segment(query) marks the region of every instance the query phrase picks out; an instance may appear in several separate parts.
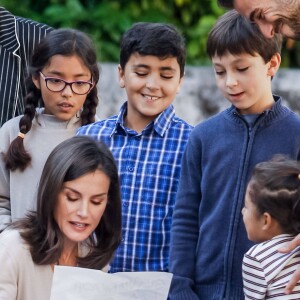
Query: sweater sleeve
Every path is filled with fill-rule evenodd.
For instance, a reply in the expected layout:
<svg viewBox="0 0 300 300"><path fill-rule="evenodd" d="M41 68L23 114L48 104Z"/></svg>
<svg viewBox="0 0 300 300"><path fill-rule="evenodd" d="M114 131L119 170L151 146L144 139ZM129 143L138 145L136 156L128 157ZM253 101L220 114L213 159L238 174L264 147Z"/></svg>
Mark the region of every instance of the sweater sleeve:
<svg viewBox="0 0 300 300"><path fill-rule="evenodd" d="M18 277L17 264L14 258L14 251L11 249L16 245L9 244L5 241L7 237L3 237L3 234L0 235L0 264L1 268L0 277L0 300L8 300L17 299L17 294L18 286L17 288Z"/></svg>
<svg viewBox="0 0 300 300"><path fill-rule="evenodd" d="M200 188L201 176L201 148L192 132L183 157L180 181L174 211L172 222L169 266L172 273L174 274L170 290L169 299L183 300L186 299L198 299L194 291L194 287L196 260L196 251L198 240L199 229L198 218L198 212L201 199L201 192Z"/></svg>
<svg viewBox="0 0 300 300"><path fill-rule="evenodd" d="M244 256L243 261L242 269L243 275L243 282L244 286L245 300L259 300L266 299L267 285L263 268L262 268L261 264L255 257L250 255L246 253Z"/></svg>
<svg viewBox="0 0 300 300"><path fill-rule="evenodd" d="M0 130L0 139L1 143L0 144L0 233L6 226L6 224L11 223L10 197L9 186L10 186L9 179L9 171L6 169L3 157L7 150L7 144L9 144L9 142L6 136L6 133L5 126L2 126Z"/></svg>

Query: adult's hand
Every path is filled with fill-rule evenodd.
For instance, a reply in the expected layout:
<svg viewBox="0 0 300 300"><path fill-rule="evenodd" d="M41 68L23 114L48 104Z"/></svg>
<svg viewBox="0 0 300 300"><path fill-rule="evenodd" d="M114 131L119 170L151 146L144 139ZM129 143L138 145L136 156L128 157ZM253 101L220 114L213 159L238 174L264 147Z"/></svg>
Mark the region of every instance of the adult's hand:
<svg viewBox="0 0 300 300"><path fill-rule="evenodd" d="M277 250L282 253L287 253L293 250L297 247L300 246L300 234L298 234L293 240L289 242ZM298 268L294 273L292 277L286 287L284 292L286 293L284 294L291 294L293 289L300 280L300 267L298 267Z"/></svg>

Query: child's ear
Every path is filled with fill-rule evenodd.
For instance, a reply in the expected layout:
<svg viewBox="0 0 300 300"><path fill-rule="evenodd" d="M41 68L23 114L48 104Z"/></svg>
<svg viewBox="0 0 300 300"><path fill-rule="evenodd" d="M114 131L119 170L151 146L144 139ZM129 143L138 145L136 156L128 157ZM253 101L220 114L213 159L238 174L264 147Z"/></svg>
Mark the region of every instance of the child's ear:
<svg viewBox="0 0 300 300"><path fill-rule="evenodd" d="M179 93L181 87L183 82L183 77L181 77L179 83L178 87L177 88L177 92L175 93Z"/></svg>
<svg viewBox="0 0 300 300"><path fill-rule="evenodd" d="M273 219L271 215L269 213L265 212L263 215L263 223L262 230L265 230L266 231L270 229L273 224Z"/></svg>
<svg viewBox="0 0 300 300"><path fill-rule="evenodd" d="M37 89L40 89L40 82L39 77L33 76L32 74L32 80Z"/></svg>
<svg viewBox="0 0 300 300"><path fill-rule="evenodd" d="M121 88L124 88L125 86L124 75L124 71L121 66L122 65L118 65L118 70L119 84Z"/></svg>
<svg viewBox="0 0 300 300"><path fill-rule="evenodd" d="M273 77L275 75L278 70L280 66L281 60L281 55L278 53L277 53L273 55L268 63L268 70L267 75L271 77Z"/></svg>

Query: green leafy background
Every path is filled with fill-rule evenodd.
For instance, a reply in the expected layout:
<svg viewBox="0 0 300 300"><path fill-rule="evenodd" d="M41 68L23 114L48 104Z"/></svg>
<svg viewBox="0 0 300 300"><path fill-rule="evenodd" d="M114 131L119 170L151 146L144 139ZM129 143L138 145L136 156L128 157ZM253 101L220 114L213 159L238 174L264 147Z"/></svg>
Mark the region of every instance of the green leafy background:
<svg viewBox="0 0 300 300"><path fill-rule="evenodd" d="M141 0L137 1L125 0L104 0L100 1L94 0L21 0L0 0L0 5L4 7L14 14L48 24L56 28L67 27L77 28L89 34L93 39L97 48L99 60L105 62L118 62L119 54L119 43L121 35L130 27L132 23L141 21L162 22L171 23L177 26L185 36L187 49L187 63L191 65L208 65L210 62L205 52L205 47L208 33L218 17L224 13L224 10L217 5L217 0ZM289 41L284 43L283 52L283 59L282 66L287 67L300 67L300 49L299 42L295 42Z"/></svg>

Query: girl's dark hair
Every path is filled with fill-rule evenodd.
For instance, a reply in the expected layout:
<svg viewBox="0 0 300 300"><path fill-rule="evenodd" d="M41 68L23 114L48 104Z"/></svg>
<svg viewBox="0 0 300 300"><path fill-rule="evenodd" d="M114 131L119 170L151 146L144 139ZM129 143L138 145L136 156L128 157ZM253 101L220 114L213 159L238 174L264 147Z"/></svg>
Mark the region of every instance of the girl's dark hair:
<svg viewBox="0 0 300 300"><path fill-rule="evenodd" d="M87 239L86 243L90 251L87 256L78 258L78 265L87 268L100 269L107 265L112 258L114 253L120 242L121 238L121 203L118 172L112 155L108 148L102 143L93 141L90 137L84 136L75 136L59 144L51 153L44 167L39 185L37 197L37 211L29 213L26 218L20 220L13 223L11 227L20 229L21 236L29 245L32 258L34 262L39 265L49 264L57 262L62 252L63 248L64 237L57 224L54 218L54 213L57 202L58 194L62 190L64 182L71 181L76 179L86 174L100 170L106 174L109 178L110 182L107 205L100 222L92 235Z"/></svg>
<svg viewBox="0 0 300 300"><path fill-rule="evenodd" d="M97 83L99 80L99 69L97 63L96 51L90 38L84 33L80 31L72 29L59 29L51 32L43 39L35 49L32 55L31 62L29 69L29 75L26 82L28 93L25 99L25 107L24 114L19 123L19 131L24 134L28 133L31 128L33 119L36 111L36 107L40 106L44 106L40 90L33 84L32 77L38 78L40 76L39 72L48 64L50 59L55 55L71 56L74 55L78 56L91 73L92 80L95 85L87 95L81 114L81 125L86 125L95 121L96 108L98 103ZM11 143L5 157L6 168L13 171L19 168L22 172L28 166L31 160L31 156L24 148L23 138L17 136Z"/></svg>
<svg viewBox="0 0 300 300"><path fill-rule="evenodd" d="M275 156L272 160L260 163L256 165L249 183L248 188L250 199L257 209L259 214L267 212L275 219L276 219L285 233L296 234L300 233L300 162L298 161L291 160L283 156Z"/></svg>
<svg viewBox="0 0 300 300"><path fill-rule="evenodd" d="M120 67L124 70L126 65L132 54L137 53L140 55L152 55L162 59L172 57L176 58L180 68L180 77L184 76L185 63L186 57L185 41L183 36L175 26L169 24L145 22L139 22L132 25L132 27L124 33L121 40L120 51Z"/></svg>
<svg viewBox="0 0 300 300"><path fill-rule="evenodd" d="M235 55L246 53L254 56L258 54L262 57L265 63L269 62L273 55L281 52L282 40L281 35L276 34L271 38L267 38L262 34L257 25L250 22L244 17L239 14L236 10L231 10L220 17L210 32L207 41L207 52L210 57L218 56L220 57L228 53Z"/></svg>

